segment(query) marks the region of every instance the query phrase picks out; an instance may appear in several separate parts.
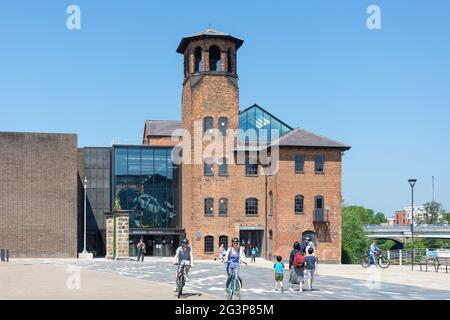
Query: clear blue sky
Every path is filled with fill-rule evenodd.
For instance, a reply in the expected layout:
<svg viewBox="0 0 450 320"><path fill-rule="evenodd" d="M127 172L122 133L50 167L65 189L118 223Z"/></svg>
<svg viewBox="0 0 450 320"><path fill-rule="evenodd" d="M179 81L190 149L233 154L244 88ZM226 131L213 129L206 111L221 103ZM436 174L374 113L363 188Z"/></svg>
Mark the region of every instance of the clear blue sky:
<svg viewBox="0 0 450 320"><path fill-rule="evenodd" d="M298 126L346 143L354 147L343 157L343 196L347 204L363 205L390 215L410 202L410 189L406 179L417 177L416 196L418 204L431 200L431 176L436 175L436 199L450 210L450 17L450 1L363 0L343 1L193 1L94 1L90 0L54 1L3 0L0 4L0 131L33 131L78 133L79 146L109 146L114 138L132 142L140 142L145 119L180 119L180 112L183 58L175 52L181 37L211 27L246 39L238 54L241 109L256 102L293 126ZM381 6L382 30L368 30L366 26L367 8L371 3ZM81 30L67 30L66 25L66 9L71 3L81 7Z"/></svg>

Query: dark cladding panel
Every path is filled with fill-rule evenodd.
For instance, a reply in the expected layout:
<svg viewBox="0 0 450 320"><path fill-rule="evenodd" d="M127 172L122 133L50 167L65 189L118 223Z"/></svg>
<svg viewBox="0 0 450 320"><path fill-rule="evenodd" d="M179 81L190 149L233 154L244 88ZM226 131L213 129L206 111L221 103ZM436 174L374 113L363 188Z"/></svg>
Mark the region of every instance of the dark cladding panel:
<svg viewBox="0 0 450 320"><path fill-rule="evenodd" d="M87 250L95 252L95 256L101 256L105 254L105 227L104 212L111 212L111 148L91 148L87 147L83 149L84 153L85 172L87 180L87 228L87 232L91 234L87 239Z"/></svg>

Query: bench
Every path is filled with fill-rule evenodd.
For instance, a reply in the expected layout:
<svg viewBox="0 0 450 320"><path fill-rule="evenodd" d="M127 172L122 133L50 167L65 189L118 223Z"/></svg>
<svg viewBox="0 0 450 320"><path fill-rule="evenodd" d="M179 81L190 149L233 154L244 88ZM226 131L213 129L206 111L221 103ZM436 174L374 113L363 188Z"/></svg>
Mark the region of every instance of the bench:
<svg viewBox="0 0 450 320"><path fill-rule="evenodd" d="M445 266L446 270L446 273L448 273L448 266L450 266L450 257L436 257L436 272L438 272L440 267L443 266Z"/></svg>
<svg viewBox="0 0 450 320"><path fill-rule="evenodd" d="M433 257L426 256L422 256L420 263L419 261L420 271L422 271L422 266L425 265L425 270L427 273L428 265L431 264L433 265L435 270L436 270L436 259Z"/></svg>

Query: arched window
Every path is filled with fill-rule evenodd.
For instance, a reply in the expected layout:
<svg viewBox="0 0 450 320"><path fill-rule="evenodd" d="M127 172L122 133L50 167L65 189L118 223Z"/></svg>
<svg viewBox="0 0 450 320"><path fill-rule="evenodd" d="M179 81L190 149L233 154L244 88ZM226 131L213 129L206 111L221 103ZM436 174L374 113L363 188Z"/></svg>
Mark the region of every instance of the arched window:
<svg viewBox="0 0 450 320"><path fill-rule="evenodd" d="M247 198L245 202L245 211L246 215L257 215L258 213L258 199L254 198Z"/></svg>
<svg viewBox="0 0 450 320"><path fill-rule="evenodd" d="M296 195L295 198L295 214L304 214L304 197L301 195Z"/></svg>
<svg viewBox="0 0 450 320"><path fill-rule="evenodd" d="M223 235L219 237L219 247L223 244L225 249L228 249L228 237L224 235Z"/></svg>
<svg viewBox="0 0 450 320"><path fill-rule="evenodd" d="M227 70L229 73L233 73L232 66L232 60L231 60L232 58L231 49L228 49L227 52Z"/></svg>
<svg viewBox="0 0 450 320"><path fill-rule="evenodd" d="M202 51L201 47L197 47L194 52L194 72L198 72L201 71L202 65Z"/></svg>
<svg viewBox="0 0 450 320"><path fill-rule="evenodd" d="M221 198L219 201L219 215L227 215L228 207L228 199L225 198Z"/></svg>
<svg viewBox="0 0 450 320"><path fill-rule="evenodd" d="M273 214L273 193L271 190L269 193L269 216L272 216Z"/></svg>
<svg viewBox="0 0 450 320"><path fill-rule="evenodd" d="M221 53L219 47L215 46L210 47L209 52L209 67L210 71L221 71Z"/></svg>
<svg viewBox="0 0 450 320"><path fill-rule="evenodd" d="M206 236L204 239L204 252L207 253L213 253L214 251L214 237L212 236Z"/></svg>
<svg viewBox="0 0 450 320"><path fill-rule="evenodd" d="M213 117L207 116L209 117L205 117L203 121L203 133L210 133L213 128Z"/></svg>
<svg viewBox="0 0 450 320"><path fill-rule="evenodd" d="M317 222L325 221L324 208L324 197L320 195L314 197L314 221L319 221Z"/></svg>
<svg viewBox="0 0 450 320"><path fill-rule="evenodd" d="M228 169L227 163L227 159L225 158L221 158L219 162L219 175L222 176L227 176L228 174L227 168Z"/></svg>
<svg viewBox="0 0 450 320"><path fill-rule="evenodd" d="M228 128L228 118L226 117L220 117L219 120L218 126L220 133L224 136L226 135L226 131Z"/></svg>
<svg viewBox="0 0 450 320"><path fill-rule="evenodd" d="M213 215L214 200L211 198L206 198L204 201L204 214L209 216L212 215Z"/></svg>
<svg viewBox="0 0 450 320"><path fill-rule="evenodd" d="M214 160L211 158L206 158L204 161L204 175L207 176L213 176L214 174L213 168Z"/></svg>
<svg viewBox="0 0 450 320"><path fill-rule="evenodd" d="M317 242L316 233L313 231L309 230L302 232L302 241L306 239L307 237L313 244L315 248L317 246Z"/></svg>

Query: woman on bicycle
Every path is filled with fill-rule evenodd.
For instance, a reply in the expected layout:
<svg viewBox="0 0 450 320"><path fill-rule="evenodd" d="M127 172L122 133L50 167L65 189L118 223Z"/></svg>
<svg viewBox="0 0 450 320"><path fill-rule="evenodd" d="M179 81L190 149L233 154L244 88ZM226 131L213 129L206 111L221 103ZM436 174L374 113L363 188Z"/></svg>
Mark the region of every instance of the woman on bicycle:
<svg viewBox="0 0 450 320"><path fill-rule="evenodd" d="M189 241L187 239L183 239L181 242L181 246L176 250L176 254L174 258L174 264L177 265L176 280L176 284L178 278L181 267L184 263L185 267L185 271L186 281L188 282L189 280L188 275L190 267L193 267L193 261L194 263L192 249L189 245ZM174 290L175 291L177 291L177 285Z"/></svg>
<svg viewBox="0 0 450 320"><path fill-rule="evenodd" d="M225 256L226 268L228 276L226 283L226 287L227 289L231 280L231 275L234 269L238 268L241 263L247 264L245 260L245 255L242 248L239 247L239 239L237 238L233 238L232 241L232 247L228 249ZM242 287L242 281L240 277L239 280Z"/></svg>

